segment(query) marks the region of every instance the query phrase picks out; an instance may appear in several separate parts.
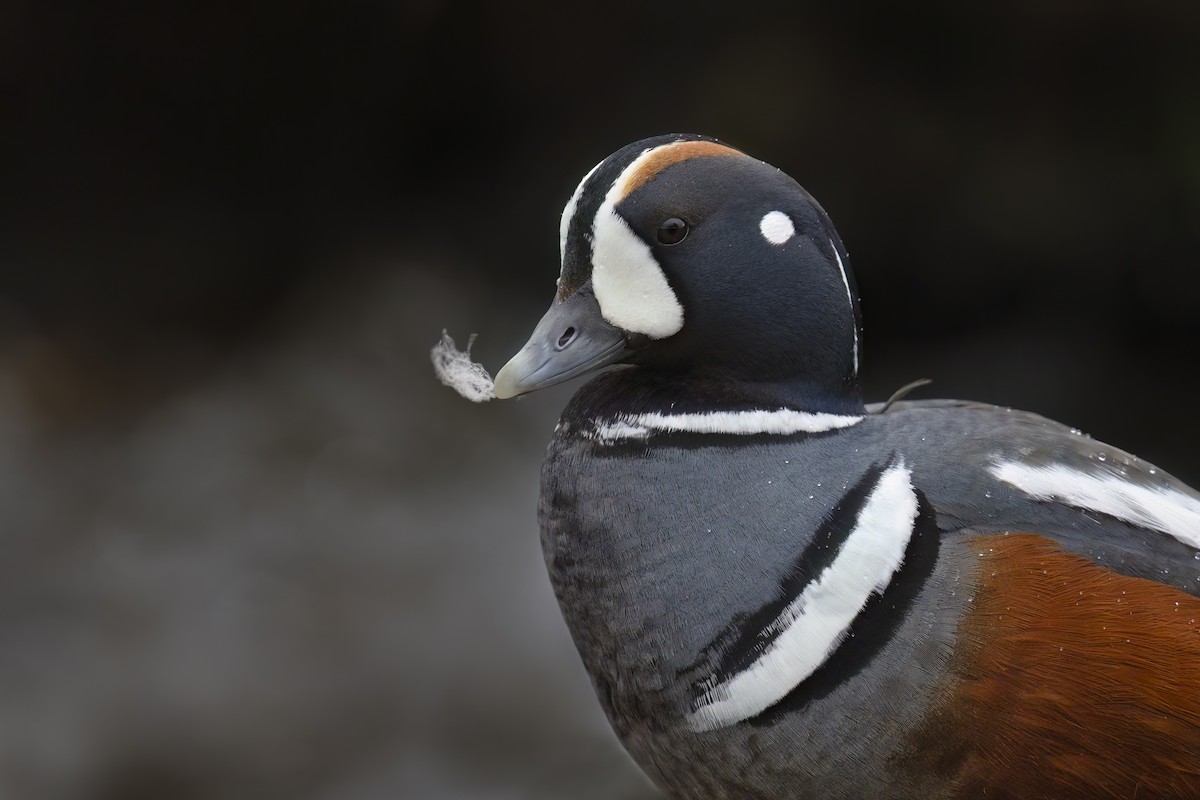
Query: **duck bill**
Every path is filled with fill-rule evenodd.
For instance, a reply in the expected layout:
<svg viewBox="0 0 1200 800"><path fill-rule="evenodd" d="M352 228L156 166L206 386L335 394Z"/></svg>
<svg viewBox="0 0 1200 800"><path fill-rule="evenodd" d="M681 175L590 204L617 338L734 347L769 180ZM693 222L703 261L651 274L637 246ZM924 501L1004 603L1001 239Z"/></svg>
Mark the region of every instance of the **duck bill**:
<svg viewBox="0 0 1200 800"><path fill-rule="evenodd" d="M494 389L496 398L506 399L554 385L599 369L620 359L628 351L625 333L604 320L597 301L586 285L567 298L552 305L535 328L528 342L497 374Z"/></svg>

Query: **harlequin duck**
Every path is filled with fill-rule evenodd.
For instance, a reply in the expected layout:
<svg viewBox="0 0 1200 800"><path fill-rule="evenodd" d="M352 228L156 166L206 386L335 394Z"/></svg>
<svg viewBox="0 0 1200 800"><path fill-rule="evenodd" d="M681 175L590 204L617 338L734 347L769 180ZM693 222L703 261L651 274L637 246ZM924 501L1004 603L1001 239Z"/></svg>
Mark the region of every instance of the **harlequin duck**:
<svg viewBox="0 0 1200 800"><path fill-rule="evenodd" d="M709 137L670 135L629 144L601 162L580 182L561 215L561 269L555 301L525 346L496 377L495 394L509 398L619 363L578 390L561 417L544 465L540 509L543 548L554 590L604 710L629 753L662 789L675 798L1198 798L1200 789L1200 495L1144 461L1037 415L957 400L864 406L858 385L861 319L847 253L828 216L809 194L783 172Z"/></svg>

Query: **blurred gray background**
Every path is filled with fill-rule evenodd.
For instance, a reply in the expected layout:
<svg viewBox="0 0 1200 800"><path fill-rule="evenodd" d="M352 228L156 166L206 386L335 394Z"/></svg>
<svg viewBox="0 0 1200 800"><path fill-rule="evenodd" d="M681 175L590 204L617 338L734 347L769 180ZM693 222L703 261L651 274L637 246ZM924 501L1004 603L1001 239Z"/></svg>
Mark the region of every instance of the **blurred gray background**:
<svg viewBox="0 0 1200 800"><path fill-rule="evenodd" d="M993 11L946 2L901 9L818 4L606 6L424 3L192 3L82 7L26 2L0 3L0 86L5 97L0 187L0 797L82 800L189 798L479 798L653 798L607 729L558 613L542 567L535 520L539 460L571 385L520 401L473 406L434 381L427 353L445 327L461 341L478 332L474 354L494 371L521 345L554 292L559 210L586 169L627 141L672 130L710 133L790 172L826 206L853 255L866 319L864 381L872 400L919 376L937 381L921 395L966 397L1038 410L1149 459L1194 484L1200 481L1195 403L1200 322L1200 6L1194 3L1010 2Z"/></svg>

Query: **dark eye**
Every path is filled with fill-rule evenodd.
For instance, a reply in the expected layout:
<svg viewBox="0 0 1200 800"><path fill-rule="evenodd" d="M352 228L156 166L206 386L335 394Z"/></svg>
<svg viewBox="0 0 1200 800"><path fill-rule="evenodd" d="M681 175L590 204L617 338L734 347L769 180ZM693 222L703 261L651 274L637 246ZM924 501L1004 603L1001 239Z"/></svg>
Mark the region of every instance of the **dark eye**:
<svg viewBox="0 0 1200 800"><path fill-rule="evenodd" d="M663 222L657 232L657 238L660 243L667 245L679 244L687 235L689 229L687 223L683 220L679 218L670 218Z"/></svg>

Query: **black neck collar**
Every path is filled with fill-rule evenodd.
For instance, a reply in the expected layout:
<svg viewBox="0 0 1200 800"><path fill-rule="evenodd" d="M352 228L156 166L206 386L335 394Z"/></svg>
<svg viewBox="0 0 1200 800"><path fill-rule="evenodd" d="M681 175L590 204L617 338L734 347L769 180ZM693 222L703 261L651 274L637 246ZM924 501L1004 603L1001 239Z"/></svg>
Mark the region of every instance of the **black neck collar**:
<svg viewBox="0 0 1200 800"><path fill-rule="evenodd" d="M758 382L694 373L669 373L637 367L620 367L593 379L578 392L572 403L572 410L581 417L592 419L613 419L643 414L687 414L788 409L807 413L852 416L865 416L865 407L856 386L848 386L841 393L800 380Z"/></svg>

